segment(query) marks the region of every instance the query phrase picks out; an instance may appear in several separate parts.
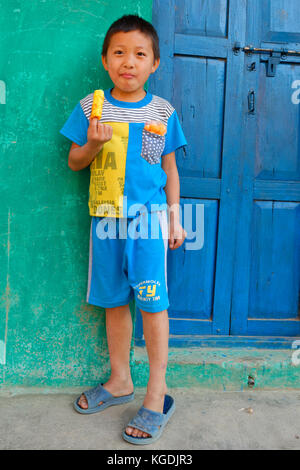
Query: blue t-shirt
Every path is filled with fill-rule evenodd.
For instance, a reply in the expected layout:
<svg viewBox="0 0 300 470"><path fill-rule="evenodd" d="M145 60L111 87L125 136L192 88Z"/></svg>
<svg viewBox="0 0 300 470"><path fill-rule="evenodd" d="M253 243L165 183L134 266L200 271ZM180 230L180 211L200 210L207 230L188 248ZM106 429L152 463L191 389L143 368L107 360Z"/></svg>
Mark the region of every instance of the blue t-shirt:
<svg viewBox="0 0 300 470"><path fill-rule="evenodd" d="M102 114L100 122L110 124L113 129L112 139L104 144L102 149L90 165L89 212L91 216L135 217L137 212L159 210L151 204L163 205L167 202L164 188L168 177L161 166L161 156L168 154L187 144L176 111L168 101L148 92L144 98L137 102L128 102L116 100L111 94L111 90L105 90ZM93 99L93 92L80 101L76 106L60 132L70 140L82 147L87 142L87 134ZM160 135L147 131L144 127L148 121L158 121L164 124L167 130L166 135Z"/></svg>

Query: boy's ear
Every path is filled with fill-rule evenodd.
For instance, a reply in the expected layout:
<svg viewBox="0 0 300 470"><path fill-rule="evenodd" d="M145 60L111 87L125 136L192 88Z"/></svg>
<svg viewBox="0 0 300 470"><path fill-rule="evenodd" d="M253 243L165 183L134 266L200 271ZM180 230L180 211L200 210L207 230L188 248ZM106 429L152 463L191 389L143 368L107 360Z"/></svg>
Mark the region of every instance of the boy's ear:
<svg viewBox="0 0 300 470"><path fill-rule="evenodd" d="M106 57L105 56L101 56L103 66L106 71L109 70L107 68L107 64Z"/></svg>
<svg viewBox="0 0 300 470"><path fill-rule="evenodd" d="M159 66L160 62L160 58L159 58L155 60L153 66L152 65L152 69L151 73L154 73L157 69Z"/></svg>

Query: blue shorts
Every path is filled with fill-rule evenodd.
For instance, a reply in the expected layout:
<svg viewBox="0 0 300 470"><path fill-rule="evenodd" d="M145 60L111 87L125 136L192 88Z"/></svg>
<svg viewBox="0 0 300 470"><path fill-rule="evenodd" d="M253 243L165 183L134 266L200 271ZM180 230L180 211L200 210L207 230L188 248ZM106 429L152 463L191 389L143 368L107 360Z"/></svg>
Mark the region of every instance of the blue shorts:
<svg viewBox="0 0 300 470"><path fill-rule="evenodd" d="M136 218L92 217L90 235L89 267L87 297L88 303L102 307L113 307L126 305L135 297L136 306L147 312L159 312L169 307L167 279L168 222L166 210L140 213Z"/></svg>

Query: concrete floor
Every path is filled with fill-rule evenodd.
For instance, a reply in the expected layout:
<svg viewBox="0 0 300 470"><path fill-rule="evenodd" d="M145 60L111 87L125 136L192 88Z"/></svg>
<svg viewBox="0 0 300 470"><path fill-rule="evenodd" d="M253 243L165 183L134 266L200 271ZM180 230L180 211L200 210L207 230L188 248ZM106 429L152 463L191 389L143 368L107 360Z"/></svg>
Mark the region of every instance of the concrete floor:
<svg viewBox="0 0 300 470"><path fill-rule="evenodd" d="M55 394L30 394L2 395L0 405L1 426L0 431L0 449L62 449L131 450L146 449L150 450L239 449L300 449L300 390L276 391L264 391L252 390L241 392L227 392L205 391L197 389L172 389L168 392L175 398L176 410L159 441L151 445L143 446L134 446L124 441L121 435L123 429L142 404L145 389L136 389L136 399L131 403L112 407L93 415L83 416L73 410L72 403L79 392ZM249 413L249 407L254 411Z"/></svg>

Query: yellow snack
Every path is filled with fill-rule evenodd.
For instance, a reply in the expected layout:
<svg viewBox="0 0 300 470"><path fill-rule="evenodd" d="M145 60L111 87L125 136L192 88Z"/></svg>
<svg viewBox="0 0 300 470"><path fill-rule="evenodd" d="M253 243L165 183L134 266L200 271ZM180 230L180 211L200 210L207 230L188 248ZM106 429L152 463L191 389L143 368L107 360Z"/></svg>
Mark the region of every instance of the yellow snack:
<svg viewBox="0 0 300 470"><path fill-rule="evenodd" d="M165 135L167 131L166 127L163 123L154 121L149 121L151 122L147 123L146 124L144 127L147 131L160 135Z"/></svg>
<svg viewBox="0 0 300 470"><path fill-rule="evenodd" d="M91 114L90 118L92 118L90 119L97 117L95 118L100 119L102 114L102 110L104 99L104 94L103 90L99 89L101 90L96 90L94 91L94 95Z"/></svg>

